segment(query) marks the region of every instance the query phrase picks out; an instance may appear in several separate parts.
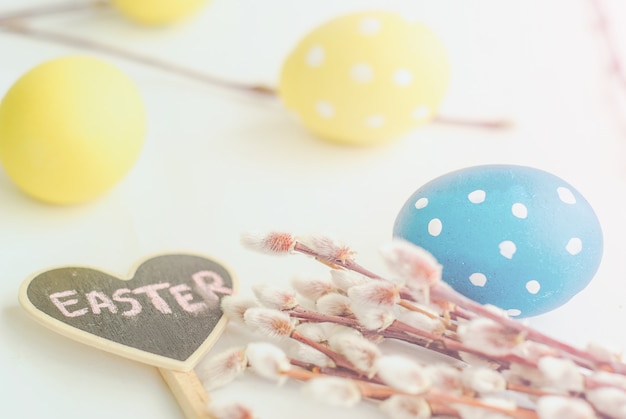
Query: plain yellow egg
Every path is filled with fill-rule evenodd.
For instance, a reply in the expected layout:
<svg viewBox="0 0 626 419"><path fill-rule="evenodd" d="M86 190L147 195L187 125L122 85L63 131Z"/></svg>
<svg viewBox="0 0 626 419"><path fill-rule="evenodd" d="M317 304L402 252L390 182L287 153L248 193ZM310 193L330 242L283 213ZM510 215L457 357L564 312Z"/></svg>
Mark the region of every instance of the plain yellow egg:
<svg viewBox="0 0 626 419"><path fill-rule="evenodd" d="M57 204L72 204L90 200L110 189L124 177L134 164L142 148L146 129L146 118L143 100L135 83L115 66L101 60L84 56L69 56L51 60L37 66L26 73L13 84L0 103L0 162L8 175L24 192L40 200Z"/></svg>
<svg viewBox="0 0 626 419"><path fill-rule="evenodd" d="M160 25L172 23L183 19L198 11L206 2L206 0L112 0L112 4L125 16L135 22L147 25Z"/></svg>
<svg viewBox="0 0 626 419"><path fill-rule="evenodd" d="M394 139L427 122L435 115L443 99L449 83L449 64L444 45L432 30L422 24L410 21L395 12L385 11L370 11L353 13L335 18L320 26L301 39L284 63L280 77L279 93L286 107L292 110L307 127L319 136L333 142L354 145L368 145Z"/></svg>

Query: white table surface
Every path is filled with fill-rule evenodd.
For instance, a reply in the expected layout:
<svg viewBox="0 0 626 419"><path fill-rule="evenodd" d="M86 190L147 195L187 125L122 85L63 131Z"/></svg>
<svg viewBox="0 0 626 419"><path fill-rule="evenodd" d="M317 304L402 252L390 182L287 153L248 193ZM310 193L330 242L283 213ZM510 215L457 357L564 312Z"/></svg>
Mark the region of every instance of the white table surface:
<svg viewBox="0 0 626 419"><path fill-rule="evenodd" d="M53 207L27 198L0 171L0 418L177 418L183 416L156 369L114 356L64 338L33 322L16 302L19 284L33 272L61 265L90 265L125 275L136 260L150 254L182 250L205 253L226 261L237 273L244 293L256 282L286 284L294 275L323 269L304 257L276 258L251 253L239 244L240 233L250 229L280 228L303 234L326 231L353 245L361 262L381 271L377 247L389 239L396 214L412 192L430 179L452 170L480 164L505 163L528 165L554 173L575 186L593 206L604 229L605 251L600 269L590 285L561 309L527 320L531 325L577 345L593 340L621 349L626 348L624 238L626 234L626 92L611 75L608 55L588 0L509 1L382 1L213 0L199 14L177 26L155 29L138 27L111 11L76 13L30 21L35 26L105 42L237 81L275 85L282 61L297 39L319 23L344 11L383 7L412 14L436 30L447 45L452 63L452 84L441 113L471 117L507 117L514 121L513 129L491 131L431 124L391 143L367 148L342 147L314 138L277 101L213 87L94 51L88 52L116 64L137 82L146 101L149 127L143 152L129 175L111 192L83 206ZM279 387L250 376L212 394L215 400L239 400L250 405L264 418L317 418L327 415L367 418L381 417L370 405L343 412L300 398L297 384ZM0 95L22 74L45 59L86 51L0 31ZM605 1L618 53L626 60L626 10L618 0ZM40 4L54 4L52 0L0 0L0 13ZM236 330L229 328L214 351L246 341Z"/></svg>

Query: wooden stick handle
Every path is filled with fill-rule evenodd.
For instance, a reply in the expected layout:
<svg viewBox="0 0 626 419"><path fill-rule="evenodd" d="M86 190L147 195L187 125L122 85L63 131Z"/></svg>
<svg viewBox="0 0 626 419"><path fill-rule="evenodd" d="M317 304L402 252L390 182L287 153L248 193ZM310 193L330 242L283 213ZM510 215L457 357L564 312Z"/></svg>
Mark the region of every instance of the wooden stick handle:
<svg viewBox="0 0 626 419"><path fill-rule="evenodd" d="M213 419L207 409L207 405L210 399L208 394L197 376L193 370L186 372L181 372L159 368L158 369L164 380L170 388L181 408L184 413L186 419Z"/></svg>

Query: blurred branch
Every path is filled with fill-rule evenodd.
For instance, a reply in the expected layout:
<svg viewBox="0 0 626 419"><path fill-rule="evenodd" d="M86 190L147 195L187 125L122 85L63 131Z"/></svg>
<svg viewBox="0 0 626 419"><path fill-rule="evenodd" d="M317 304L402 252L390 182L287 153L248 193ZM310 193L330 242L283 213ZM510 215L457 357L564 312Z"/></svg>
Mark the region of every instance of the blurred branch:
<svg viewBox="0 0 626 419"><path fill-rule="evenodd" d="M14 12L10 12L5 14L0 15L0 24L37 17L46 16L93 9L99 9L108 7L109 2L105 0L96 0L98 1L86 2L76 2L43 6L39 6Z"/></svg>
<svg viewBox="0 0 626 419"><path fill-rule="evenodd" d="M62 33L34 27L27 25L24 21L31 18L47 16L92 9L101 9L109 6L109 0L97 0L92 2L59 4L43 7L38 7L0 15L0 31L6 31L42 41L56 43L87 50L95 51L113 56L144 65L202 83L228 89L244 91L271 96L278 96L277 90L269 86L244 84L209 75L199 71L156 58L143 55L93 40L85 39ZM437 115L432 121L439 124L470 127L482 129L504 129L509 128L513 125L512 121L504 118L484 120L476 120L468 118Z"/></svg>
<svg viewBox="0 0 626 419"><path fill-rule="evenodd" d="M109 0L97 0L89 2L76 2L46 6L40 6L23 10L0 15L0 31L7 31L38 40L56 43L87 50L95 51L117 57L154 68L189 79L223 88L240 90L270 95L277 94L273 89L263 86L254 86L233 82L205 74L198 71L155 58L139 54L99 42L27 25L24 21L28 19L80 11L102 9L110 6Z"/></svg>
<svg viewBox="0 0 626 419"><path fill-rule="evenodd" d="M480 119L468 119L457 117L442 115L437 115L433 120L435 123L448 125L467 126L473 126L478 128L491 129L506 129L514 126L514 122L506 118L478 120Z"/></svg>
<svg viewBox="0 0 626 419"><path fill-rule="evenodd" d="M42 41L57 43L78 48L99 52L131 61L200 82L224 88L247 91L269 95L274 95L275 91L269 87L248 85L234 82L205 74L201 72L152 57L139 54L109 45L100 42L39 28L28 26L21 22L21 19L8 19L0 18L0 30L4 30Z"/></svg>
<svg viewBox="0 0 626 419"><path fill-rule="evenodd" d="M607 47L610 61L611 69L622 88L626 93L626 74L618 50L615 40L611 34L611 28L602 0L590 0L591 5L597 18L601 35Z"/></svg>

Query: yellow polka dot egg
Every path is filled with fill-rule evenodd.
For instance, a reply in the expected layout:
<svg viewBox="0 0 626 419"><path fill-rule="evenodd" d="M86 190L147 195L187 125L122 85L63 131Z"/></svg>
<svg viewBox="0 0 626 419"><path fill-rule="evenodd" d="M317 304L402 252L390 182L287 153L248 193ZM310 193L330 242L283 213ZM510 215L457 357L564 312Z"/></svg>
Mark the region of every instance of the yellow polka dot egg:
<svg viewBox="0 0 626 419"><path fill-rule="evenodd" d="M444 46L435 33L426 26L409 20L392 11L370 11L352 13L335 18L316 28L302 39L284 62L280 77L279 93L286 107L292 110L311 131L329 141L351 145L370 145L396 138L429 121L436 112L444 96L449 80L449 65Z"/></svg>

